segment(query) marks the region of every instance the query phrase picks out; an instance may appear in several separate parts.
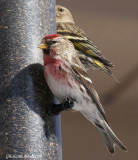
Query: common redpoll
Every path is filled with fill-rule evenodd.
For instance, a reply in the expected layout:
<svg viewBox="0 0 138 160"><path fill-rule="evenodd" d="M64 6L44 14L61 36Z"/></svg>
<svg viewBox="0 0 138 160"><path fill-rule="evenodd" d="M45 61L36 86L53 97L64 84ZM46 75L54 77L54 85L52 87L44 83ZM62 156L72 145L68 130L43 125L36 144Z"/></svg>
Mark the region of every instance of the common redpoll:
<svg viewBox="0 0 138 160"><path fill-rule="evenodd" d="M116 80L116 79L108 67L113 67L113 63L106 59L101 53L91 40L87 38L82 30L76 26L72 16L69 10L66 8L62 6L57 5L56 8L56 17L57 29L57 33L60 34L64 36L72 42L76 50L78 51L79 57L86 69L92 68L101 70L105 72L111 76Z"/></svg>
<svg viewBox="0 0 138 160"><path fill-rule="evenodd" d="M44 73L46 81L53 94L56 96L60 103L65 105L57 105L58 109L56 110L60 111L59 106L62 106L61 110L69 108L70 105L74 111L79 111L96 127L102 136L106 145L108 149L111 153L114 153L114 149L115 145L125 151L127 150L120 140L118 139L109 126L105 114L104 109L103 109L101 104L97 93L93 87L91 79L90 79L85 70L79 59L75 49L71 42L64 37L61 36L57 34L52 34L54 35L49 35L43 38L41 44L38 46L43 50L44 68ZM54 107L56 108L56 104ZM55 110L54 115L56 112Z"/></svg>

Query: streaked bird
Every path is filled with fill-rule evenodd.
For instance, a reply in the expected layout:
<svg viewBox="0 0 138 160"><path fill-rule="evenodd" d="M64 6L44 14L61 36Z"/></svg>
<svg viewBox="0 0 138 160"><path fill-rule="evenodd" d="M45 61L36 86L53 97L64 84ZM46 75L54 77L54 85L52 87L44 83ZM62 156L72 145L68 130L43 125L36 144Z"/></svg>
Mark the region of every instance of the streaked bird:
<svg viewBox="0 0 138 160"><path fill-rule="evenodd" d="M44 73L46 81L53 94L56 96L60 103L62 103L66 99L71 99L73 102L72 110L79 111L96 127L102 136L107 147L109 151L109 152L114 153L115 147L116 146L125 151L127 151L127 149L117 137L111 129L108 122L107 121L105 113L103 108L100 102L98 95L96 91L93 87L92 81L91 80L87 74L86 71L78 57L78 55L72 43L64 37L57 34L52 34L54 35L48 35L42 39L42 43L38 46L43 50L44 68Z"/></svg>
<svg viewBox="0 0 138 160"><path fill-rule="evenodd" d="M109 75L112 76L117 82L117 80L108 67L113 67L113 63L105 58L101 53L100 51L94 44L91 40L86 37L84 31L78 27L76 25L73 19L71 12L66 8L62 6L58 5L56 7L56 19L57 29L57 33L62 35L68 39L72 42L76 50L78 51L79 57L82 63L86 69L91 69L89 68L97 69L101 70L105 72Z"/></svg>

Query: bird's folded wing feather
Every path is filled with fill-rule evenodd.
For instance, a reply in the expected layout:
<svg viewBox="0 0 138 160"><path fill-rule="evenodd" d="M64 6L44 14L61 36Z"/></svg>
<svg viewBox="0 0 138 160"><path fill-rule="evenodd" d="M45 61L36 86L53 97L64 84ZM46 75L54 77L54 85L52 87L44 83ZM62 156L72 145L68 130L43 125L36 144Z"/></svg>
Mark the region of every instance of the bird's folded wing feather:
<svg viewBox="0 0 138 160"><path fill-rule="evenodd" d="M107 122L105 113L103 108L101 104L97 93L94 88L93 88L91 79L89 77L86 72L83 68L76 64L75 64L73 65L72 66L72 70L74 77L79 83L83 84L87 91L88 95L90 95L92 99L92 100L96 105L99 111L103 117L106 121Z"/></svg>
<svg viewBox="0 0 138 160"><path fill-rule="evenodd" d="M99 60L104 64L108 66L113 67L112 61L111 63L109 60L105 59L105 58L91 40L87 39L87 37L85 37L84 32L80 29L74 24L70 23L57 23L57 33L63 35L72 42L76 49L90 57L95 58Z"/></svg>

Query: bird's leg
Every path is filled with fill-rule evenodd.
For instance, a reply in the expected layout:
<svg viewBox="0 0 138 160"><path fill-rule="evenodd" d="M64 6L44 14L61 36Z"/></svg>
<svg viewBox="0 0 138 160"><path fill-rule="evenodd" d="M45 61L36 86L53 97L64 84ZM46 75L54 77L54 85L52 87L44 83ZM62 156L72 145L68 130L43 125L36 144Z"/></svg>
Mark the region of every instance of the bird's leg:
<svg viewBox="0 0 138 160"><path fill-rule="evenodd" d="M53 116L51 115L56 115L60 113L62 111L71 109L74 105L74 100L71 98L65 98L62 103L58 104L51 104L47 107L47 111L48 115Z"/></svg>

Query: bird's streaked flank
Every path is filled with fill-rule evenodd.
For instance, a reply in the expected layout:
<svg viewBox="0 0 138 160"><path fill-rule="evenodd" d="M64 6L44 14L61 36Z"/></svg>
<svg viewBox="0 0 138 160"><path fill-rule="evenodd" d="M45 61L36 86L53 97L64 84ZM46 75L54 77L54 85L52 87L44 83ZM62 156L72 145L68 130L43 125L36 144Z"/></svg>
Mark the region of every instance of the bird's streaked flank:
<svg viewBox="0 0 138 160"><path fill-rule="evenodd" d="M111 76L118 82L118 81L112 73L110 69L107 67L113 67L113 63L105 58L101 53L100 51L94 44L91 40L86 37L84 32L83 31L83 30L76 26L76 25L72 16L71 12L66 8L62 6L58 5L56 7L56 17L57 29L57 33L62 35L71 41L76 49L80 59L86 69L92 68L101 70L105 72Z"/></svg>
<svg viewBox="0 0 138 160"><path fill-rule="evenodd" d="M125 151L127 151L126 147L122 144L122 143L116 136L111 129L107 121L106 116L101 104L97 93L93 87L92 81L91 80L87 74L76 53L76 51L72 43L64 37L63 37L56 34L52 35L49 35L43 38L42 42L39 46L40 49L41 47L43 51L44 67L44 73L46 81L49 87L55 96L57 97L61 104L62 108L61 110L63 110L65 102L66 104L68 110L70 104L71 104L71 108L76 111L80 111L98 130L102 136L107 147L109 151L109 152L114 153L115 146L117 146L121 149ZM70 103L66 103L67 102L72 102ZM63 107L62 105L63 102Z"/></svg>

